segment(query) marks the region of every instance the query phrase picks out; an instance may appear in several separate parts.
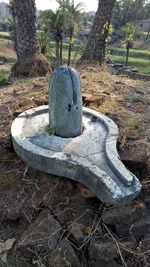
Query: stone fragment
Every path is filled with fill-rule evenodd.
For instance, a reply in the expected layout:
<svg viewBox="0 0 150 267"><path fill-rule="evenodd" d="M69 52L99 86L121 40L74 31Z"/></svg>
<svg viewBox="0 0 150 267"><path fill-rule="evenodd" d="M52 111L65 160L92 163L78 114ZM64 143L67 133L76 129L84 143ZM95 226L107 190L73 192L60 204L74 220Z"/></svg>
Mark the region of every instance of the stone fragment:
<svg viewBox="0 0 150 267"><path fill-rule="evenodd" d="M127 168L131 170L134 173L138 173L139 177L141 177L145 175L146 171L148 168L148 164L145 151L145 146L141 144L140 143L138 148L133 148L133 147L130 149L120 151L120 155L121 159Z"/></svg>
<svg viewBox="0 0 150 267"><path fill-rule="evenodd" d="M34 223L30 225L28 229L24 232L19 241L17 247L17 249L26 250L29 248L32 250L36 250L37 252L46 251L54 251L57 245L60 236L61 228L59 222L55 220L53 216L49 214L49 211L43 211L38 217Z"/></svg>
<svg viewBox="0 0 150 267"><path fill-rule="evenodd" d="M101 261L96 262L96 260L94 264L96 265L92 265L92 263L89 263L89 266L92 267L123 267L123 266L118 264L114 261L113 260L111 261L105 262L103 261L99 262Z"/></svg>
<svg viewBox="0 0 150 267"><path fill-rule="evenodd" d="M75 222L77 223L73 223L71 227L71 229L69 229L69 231L75 241L79 242L79 243L83 241L86 236L84 232L85 226L82 224Z"/></svg>
<svg viewBox="0 0 150 267"><path fill-rule="evenodd" d="M143 203L136 201L134 201L134 202L127 206L122 207L121 209L117 207L110 208L104 211L102 217L102 219L105 224L114 225L122 223L125 225L126 224L128 225L134 222L143 216L145 208L145 206Z"/></svg>
<svg viewBox="0 0 150 267"><path fill-rule="evenodd" d="M90 243L89 248L89 259L93 267L95 267L98 262L103 261L109 261L119 257L119 254L116 243L113 239L109 238L95 239L93 238ZM133 249L136 247L136 243L134 240L120 239L117 241L129 249ZM127 254L127 251L122 249L121 246L122 245L119 245L122 255Z"/></svg>
<svg viewBox="0 0 150 267"><path fill-rule="evenodd" d="M81 87L81 83L79 74L72 68L65 66L60 66L58 69L57 67L51 77L49 87L49 115L50 125L55 129L56 135L63 137L75 137L81 134L82 128L82 104Z"/></svg>
<svg viewBox="0 0 150 267"><path fill-rule="evenodd" d="M131 225L130 230L130 231L134 237L139 239L142 238L144 238L142 237L146 235L144 234L150 234L150 215L148 214L146 214L146 215L141 218L141 219L137 221L133 224Z"/></svg>
<svg viewBox="0 0 150 267"><path fill-rule="evenodd" d="M50 256L49 263L50 265L48 266L59 267L69 267L67 266L76 267L81 267L81 264L78 258L78 257L75 252L71 245L64 239L63 239L58 246L56 251Z"/></svg>

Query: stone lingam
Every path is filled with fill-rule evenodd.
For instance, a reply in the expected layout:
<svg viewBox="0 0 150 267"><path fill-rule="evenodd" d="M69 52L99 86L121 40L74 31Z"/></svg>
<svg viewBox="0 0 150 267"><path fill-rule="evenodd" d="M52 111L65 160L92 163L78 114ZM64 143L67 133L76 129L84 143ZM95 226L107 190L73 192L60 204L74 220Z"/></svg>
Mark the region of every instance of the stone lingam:
<svg viewBox="0 0 150 267"><path fill-rule="evenodd" d="M141 185L136 176L126 169L120 159L116 149L116 144L118 136L118 129L115 123L109 118L96 111L86 108L82 108L81 84L79 74L72 68L65 66L61 66L53 72L49 85L49 106L42 106L28 110L20 114L14 121L12 125L11 131L14 148L19 157L30 166L47 173L69 178L85 185L103 202L118 205L126 204L135 198L141 189Z"/></svg>

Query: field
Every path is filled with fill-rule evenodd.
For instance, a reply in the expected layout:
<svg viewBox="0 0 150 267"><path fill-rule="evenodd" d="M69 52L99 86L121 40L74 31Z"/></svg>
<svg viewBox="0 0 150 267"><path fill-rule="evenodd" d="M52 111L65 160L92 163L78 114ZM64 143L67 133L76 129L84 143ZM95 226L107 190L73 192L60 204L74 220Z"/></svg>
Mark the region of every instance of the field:
<svg viewBox="0 0 150 267"><path fill-rule="evenodd" d="M150 75L150 51L146 50L140 50L130 49L129 59L128 66L131 67L136 68L138 69L140 73ZM122 48L108 47L107 50L107 57L112 60L112 62L118 63L125 64L125 62L126 50ZM6 53L7 55L7 61L11 63L15 61L16 57L15 53L10 49L7 49L9 46L10 41L8 40L0 39L0 46L1 48L0 53L0 57L5 55ZM80 45L74 44L72 51L72 64L75 65L79 59L82 54L84 49L84 45ZM47 54L47 56L52 62L55 61L55 44L52 40L48 45ZM64 42L63 47L63 63L65 64L67 63L68 55L68 44ZM0 32L0 37L2 33L2 35L9 36L9 33ZM3 43L4 45L1 44Z"/></svg>
<svg viewBox="0 0 150 267"><path fill-rule="evenodd" d="M0 30L0 36L9 36L9 32L1 32Z"/></svg>
<svg viewBox="0 0 150 267"><path fill-rule="evenodd" d="M141 73L145 74L150 75L150 60L146 60L139 58L129 57L128 64L129 67L133 67L138 69L139 71L139 73ZM112 61L116 63L125 64L125 57L115 55L111 55L110 57Z"/></svg>
<svg viewBox="0 0 150 267"><path fill-rule="evenodd" d="M148 60L150 60L150 51L144 50L140 50L130 49L130 57L135 58L140 58ZM107 49L108 54L113 55L125 57L126 55L126 49L121 48L109 47Z"/></svg>
<svg viewBox="0 0 150 267"><path fill-rule="evenodd" d="M128 64L128 66L136 68L139 70L139 73L150 75L150 52L146 50L137 50L131 49L130 52ZM125 49L117 48L108 48L107 51L107 57L111 59L113 62L118 63L125 64L125 59L126 61L125 55L126 57L126 51ZM72 53L72 63L75 64L78 60L82 54L83 50L84 50L84 46L74 45L74 47ZM67 62L68 54L68 44L64 44L63 47L63 60L65 64ZM49 57L53 60L55 57L55 53L54 42L51 42L50 47Z"/></svg>

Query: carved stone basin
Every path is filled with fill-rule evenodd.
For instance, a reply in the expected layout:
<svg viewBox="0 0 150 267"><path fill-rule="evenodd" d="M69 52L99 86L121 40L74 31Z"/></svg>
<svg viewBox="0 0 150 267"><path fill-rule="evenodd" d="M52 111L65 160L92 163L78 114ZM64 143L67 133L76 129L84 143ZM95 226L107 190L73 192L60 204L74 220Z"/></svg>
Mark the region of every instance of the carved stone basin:
<svg viewBox="0 0 150 267"><path fill-rule="evenodd" d="M14 148L19 157L30 166L44 172L72 179L82 183L86 186L103 202L111 204L121 205L129 202L137 196L141 189L141 185L137 178L132 173L128 171L120 160L116 149L116 145L118 134L118 129L115 123L107 117L97 112L87 108L83 108L83 125L84 125L82 134L73 138L64 138L53 135L49 135L46 131L46 127L49 123L49 106L42 106L40 107L31 109L19 115L13 123L11 131Z"/></svg>

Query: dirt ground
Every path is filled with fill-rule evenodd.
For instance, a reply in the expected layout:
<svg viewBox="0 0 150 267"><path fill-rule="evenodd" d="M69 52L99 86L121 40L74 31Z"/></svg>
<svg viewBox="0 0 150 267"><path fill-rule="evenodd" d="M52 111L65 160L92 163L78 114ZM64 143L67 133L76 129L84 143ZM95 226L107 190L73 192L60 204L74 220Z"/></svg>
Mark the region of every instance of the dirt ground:
<svg viewBox="0 0 150 267"><path fill-rule="evenodd" d="M148 230L150 223L149 209L150 205L150 174L149 170L150 150L150 83L145 81L133 80L123 76L112 76L107 68L86 67L77 69L81 75L84 106L100 111L113 119L119 127L118 150L124 164L142 181L143 189L137 200L123 210L124 215L115 207L104 205L87 189L81 185L67 179L45 174L27 167L17 156L13 150L10 133L11 125L16 116L27 109L48 103L48 76L40 78L23 80L14 80L8 85L0 88L0 256L0 266L69 266L94 266L115 267L124 266L132 267L139 266L150 266L150 236ZM61 231L56 243L63 249L66 245L70 253L66 261L61 261L57 250L50 251L50 247L43 244L43 240L47 238L47 231L51 231L51 228L47 229L41 217L46 218L45 211L59 223ZM110 218L110 207L114 213L117 211L119 223L115 223L116 214L111 222ZM98 245L100 251L98 254L95 245L102 240ZM37 232L37 219L41 227ZM75 259L72 263L67 263L69 258ZM29 238L34 231L35 237ZM8 240L10 241L9 245L4 244ZM61 240L68 242L62 245ZM106 241L107 249L103 247ZM134 230L131 232L131 224ZM52 247L54 242L52 238Z"/></svg>

